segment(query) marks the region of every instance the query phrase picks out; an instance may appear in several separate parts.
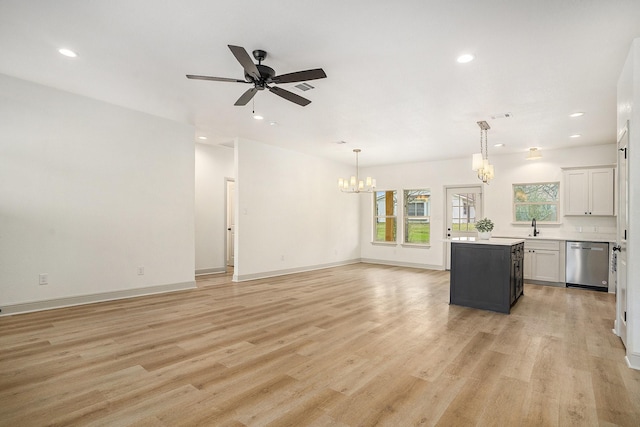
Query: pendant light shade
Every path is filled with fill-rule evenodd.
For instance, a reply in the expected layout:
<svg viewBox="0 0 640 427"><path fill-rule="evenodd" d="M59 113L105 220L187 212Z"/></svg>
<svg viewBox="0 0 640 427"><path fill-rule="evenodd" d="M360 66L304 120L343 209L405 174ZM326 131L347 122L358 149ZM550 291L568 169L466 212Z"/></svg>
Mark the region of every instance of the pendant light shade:
<svg viewBox="0 0 640 427"><path fill-rule="evenodd" d="M477 171L482 168L483 164L483 160L482 153L475 153L474 155L473 153L472 164L472 169L473 171Z"/></svg>

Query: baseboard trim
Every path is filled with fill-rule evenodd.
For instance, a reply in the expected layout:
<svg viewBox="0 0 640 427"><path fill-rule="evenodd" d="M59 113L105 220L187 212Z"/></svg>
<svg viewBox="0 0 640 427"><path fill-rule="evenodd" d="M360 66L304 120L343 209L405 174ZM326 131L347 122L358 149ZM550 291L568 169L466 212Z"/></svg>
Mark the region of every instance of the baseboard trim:
<svg viewBox="0 0 640 427"><path fill-rule="evenodd" d="M566 283L560 282L556 282L544 281L538 280L524 279L524 283L527 284L531 284L547 286L556 287L567 288Z"/></svg>
<svg viewBox="0 0 640 427"><path fill-rule="evenodd" d="M73 306L116 300L148 295L172 292L197 288L194 280L188 282L176 283L116 291L67 297L47 300L5 305L1 307L2 311L0 316L5 316L47 310Z"/></svg>
<svg viewBox="0 0 640 427"><path fill-rule="evenodd" d="M442 265L433 265L417 263L402 262L376 259L362 258L361 261L362 263L366 263L383 265L401 267L415 268L420 269L437 270L441 271L445 269Z"/></svg>
<svg viewBox="0 0 640 427"><path fill-rule="evenodd" d="M636 353L631 353L626 356L625 359L629 368L637 370L640 370L640 354Z"/></svg>
<svg viewBox="0 0 640 427"><path fill-rule="evenodd" d="M216 268L211 268L197 269L195 270L195 274L196 276L213 274L226 273L226 267L218 267Z"/></svg>
<svg viewBox="0 0 640 427"><path fill-rule="evenodd" d="M354 264L361 262L360 259L354 259L352 260L347 260L333 263L319 264L311 266L299 267L295 268L271 271L251 274L239 275L234 274L232 280L234 282L240 282L274 277L298 273L323 269L347 265Z"/></svg>

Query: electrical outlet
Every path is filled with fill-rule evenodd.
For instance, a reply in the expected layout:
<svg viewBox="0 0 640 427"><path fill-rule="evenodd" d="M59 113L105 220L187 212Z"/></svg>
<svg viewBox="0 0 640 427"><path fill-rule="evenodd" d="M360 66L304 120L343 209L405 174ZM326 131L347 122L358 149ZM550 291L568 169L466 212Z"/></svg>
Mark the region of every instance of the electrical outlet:
<svg viewBox="0 0 640 427"><path fill-rule="evenodd" d="M39 275L39 285L48 285L48 274L46 273L44 273Z"/></svg>
<svg viewBox="0 0 640 427"><path fill-rule="evenodd" d="M144 270L144 266L138 266L137 269L137 274L139 275L143 275L145 274Z"/></svg>

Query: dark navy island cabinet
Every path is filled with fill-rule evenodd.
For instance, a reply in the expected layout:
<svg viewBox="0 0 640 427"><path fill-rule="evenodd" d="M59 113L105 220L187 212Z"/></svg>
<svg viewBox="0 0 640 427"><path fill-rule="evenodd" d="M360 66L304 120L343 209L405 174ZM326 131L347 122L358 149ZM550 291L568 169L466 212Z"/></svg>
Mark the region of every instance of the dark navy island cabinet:
<svg viewBox="0 0 640 427"><path fill-rule="evenodd" d="M516 239L491 239L482 241L452 241L451 248L450 295L450 304L494 311L509 314L512 307L523 293L523 279L524 241Z"/></svg>

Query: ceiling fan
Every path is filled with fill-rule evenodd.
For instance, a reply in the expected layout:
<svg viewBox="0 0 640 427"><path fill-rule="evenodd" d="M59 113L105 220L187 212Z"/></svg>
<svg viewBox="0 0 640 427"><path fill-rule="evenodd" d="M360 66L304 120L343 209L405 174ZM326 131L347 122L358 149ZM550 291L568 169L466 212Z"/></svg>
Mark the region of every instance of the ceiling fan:
<svg viewBox="0 0 640 427"><path fill-rule="evenodd" d="M245 80L207 76L191 75L185 75L190 79L195 79L216 81L244 83L253 84L253 87L249 89L236 101L234 105L239 106L244 106L253 98L257 91L267 89L271 92L287 100L302 106L308 105L311 101L294 93L278 87L270 86L271 84L290 83L319 79L327 77L324 71L320 68L284 74L277 76L274 69L260 63L267 57L267 52L263 50L256 50L252 51L254 58L259 62L256 64L252 61L245 48L238 46L228 45L232 53L245 70Z"/></svg>

